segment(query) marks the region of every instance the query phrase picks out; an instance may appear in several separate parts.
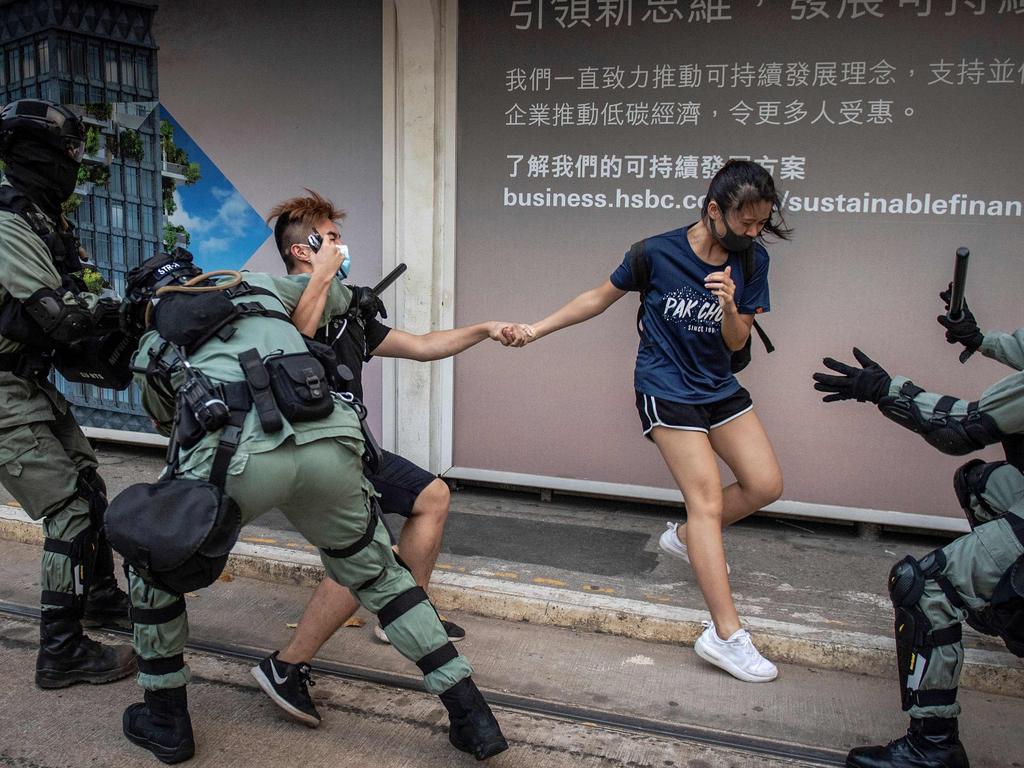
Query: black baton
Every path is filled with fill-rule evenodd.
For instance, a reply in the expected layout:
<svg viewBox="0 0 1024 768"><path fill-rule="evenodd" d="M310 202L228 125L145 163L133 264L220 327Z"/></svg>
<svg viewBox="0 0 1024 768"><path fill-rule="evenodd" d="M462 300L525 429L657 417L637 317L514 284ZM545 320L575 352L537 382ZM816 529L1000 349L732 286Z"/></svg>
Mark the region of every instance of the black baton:
<svg viewBox="0 0 1024 768"><path fill-rule="evenodd" d="M954 275L950 293L949 307L947 311L947 319L955 322L962 319L965 294L967 272L970 254L969 249L965 247L959 247L956 252L955 258ZM966 362L974 352L969 349L964 349L958 358L962 364Z"/></svg>
<svg viewBox="0 0 1024 768"><path fill-rule="evenodd" d="M382 278L380 282L371 289L373 294L379 297L381 293L391 286L407 269L407 265L403 262L398 264L392 271Z"/></svg>

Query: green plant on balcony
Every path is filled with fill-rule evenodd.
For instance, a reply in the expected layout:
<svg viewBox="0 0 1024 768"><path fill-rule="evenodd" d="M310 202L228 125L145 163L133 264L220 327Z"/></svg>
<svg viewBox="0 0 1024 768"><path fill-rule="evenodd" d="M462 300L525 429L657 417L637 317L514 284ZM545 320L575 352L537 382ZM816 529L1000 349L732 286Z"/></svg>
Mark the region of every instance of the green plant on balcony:
<svg viewBox="0 0 1024 768"><path fill-rule="evenodd" d="M100 103L87 103L84 107L84 112L98 121L105 122L110 120L113 112L113 105L109 103L104 102Z"/></svg>
<svg viewBox="0 0 1024 768"><path fill-rule="evenodd" d="M120 156L124 159L132 160L137 162L142 160L144 153L143 141L140 135L137 131L130 129L125 129L120 132L118 139L118 144Z"/></svg>
<svg viewBox="0 0 1024 768"><path fill-rule="evenodd" d="M95 127L90 126L86 131L85 140L85 145L84 150L86 155L94 155L98 153L100 149L100 131Z"/></svg>
<svg viewBox="0 0 1024 768"><path fill-rule="evenodd" d="M79 208L83 201L82 197L76 193L73 193L61 206L62 213L67 216L73 215L75 211Z"/></svg>
<svg viewBox="0 0 1024 768"><path fill-rule="evenodd" d="M177 225L167 222L163 228L163 237L162 241L165 249L168 253L173 251L178 244L180 234L186 247L190 244L191 236L183 225Z"/></svg>

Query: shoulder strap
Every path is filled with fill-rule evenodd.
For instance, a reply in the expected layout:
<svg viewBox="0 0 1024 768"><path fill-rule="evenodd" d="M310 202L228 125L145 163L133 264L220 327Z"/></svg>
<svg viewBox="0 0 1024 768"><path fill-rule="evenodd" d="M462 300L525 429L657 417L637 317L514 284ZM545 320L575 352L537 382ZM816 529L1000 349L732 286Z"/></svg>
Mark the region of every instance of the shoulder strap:
<svg viewBox="0 0 1024 768"><path fill-rule="evenodd" d="M741 261L741 265L744 281L745 288L753 274L755 265L756 245L752 244L750 248L742 254ZM768 354L772 352L776 349L772 342L756 319L753 320L753 328L757 333Z"/></svg>

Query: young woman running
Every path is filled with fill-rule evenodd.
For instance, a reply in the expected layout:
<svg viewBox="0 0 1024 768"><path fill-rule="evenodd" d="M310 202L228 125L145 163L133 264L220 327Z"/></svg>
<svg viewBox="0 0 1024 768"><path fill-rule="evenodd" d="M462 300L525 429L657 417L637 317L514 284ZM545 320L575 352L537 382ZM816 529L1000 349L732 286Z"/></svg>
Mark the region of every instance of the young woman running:
<svg viewBox="0 0 1024 768"><path fill-rule="evenodd" d="M759 241L766 232L784 239L790 234L782 221L779 198L770 173L754 162L734 160L726 163L711 181L698 223L646 239L644 248L649 278L635 275L630 254L605 283L580 295L540 322L505 329L518 347L600 314L629 291L643 291L641 335L634 376L637 406L644 435L656 444L683 495L688 521L669 524L659 541L662 550L691 563L712 618L694 646L698 655L746 682L769 682L777 677L777 667L761 655L740 623L730 589L721 529L778 499L782 491L782 474L770 442L752 404L750 394L738 383L730 367L732 353L745 347L756 314L769 311L768 254ZM723 489L715 455L729 465L737 480ZM753 257L749 280L744 279L743 261Z"/></svg>

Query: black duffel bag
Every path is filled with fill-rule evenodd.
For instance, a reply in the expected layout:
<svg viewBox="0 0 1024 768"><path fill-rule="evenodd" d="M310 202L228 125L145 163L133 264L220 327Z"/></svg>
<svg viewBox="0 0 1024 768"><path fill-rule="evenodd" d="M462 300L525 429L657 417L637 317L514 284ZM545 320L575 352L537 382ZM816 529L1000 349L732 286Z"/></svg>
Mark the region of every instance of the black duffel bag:
<svg viewBox="0 0 1024 768"><path fill-rule="evenodd" d="M241 528L241 515L237 504L216 485L207 481L175 478L130 486L112 500L106 512L104 525L109 542L136 571L147 584L171 593L183 594L212 584L224 569L229 553L236 542Z"/></svg>

